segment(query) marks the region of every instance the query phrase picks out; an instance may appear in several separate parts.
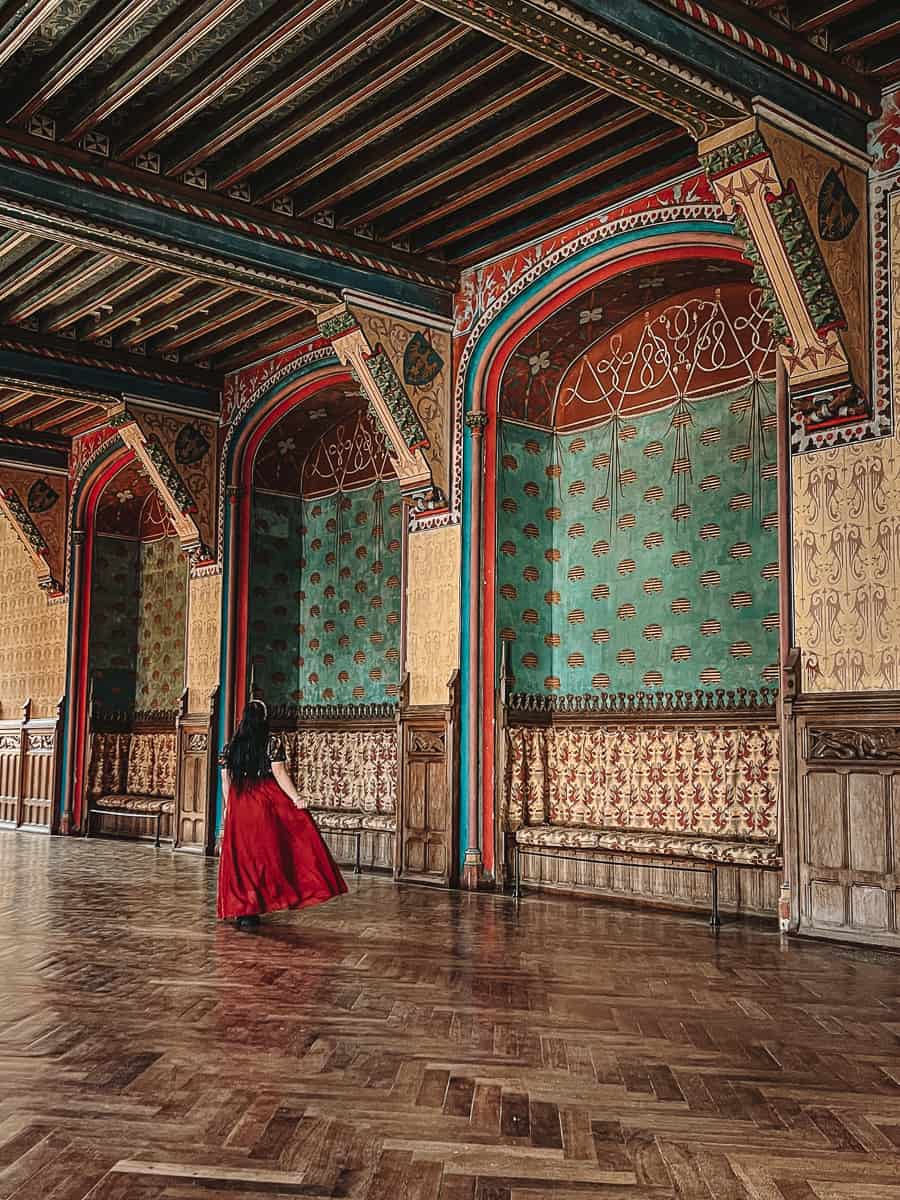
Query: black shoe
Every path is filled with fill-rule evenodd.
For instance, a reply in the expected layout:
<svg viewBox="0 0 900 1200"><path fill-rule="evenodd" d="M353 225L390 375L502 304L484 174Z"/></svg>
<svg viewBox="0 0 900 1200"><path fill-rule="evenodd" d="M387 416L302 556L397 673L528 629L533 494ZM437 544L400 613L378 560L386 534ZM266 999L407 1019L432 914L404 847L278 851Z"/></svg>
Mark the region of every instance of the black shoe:
<svg viewBox="0 0 900 1200"><path fill-rule="evenodd" d="M238 918L236 924L238 929L245 931L255 930L260 926L260 917L257 915L246 915Z"/></svg>

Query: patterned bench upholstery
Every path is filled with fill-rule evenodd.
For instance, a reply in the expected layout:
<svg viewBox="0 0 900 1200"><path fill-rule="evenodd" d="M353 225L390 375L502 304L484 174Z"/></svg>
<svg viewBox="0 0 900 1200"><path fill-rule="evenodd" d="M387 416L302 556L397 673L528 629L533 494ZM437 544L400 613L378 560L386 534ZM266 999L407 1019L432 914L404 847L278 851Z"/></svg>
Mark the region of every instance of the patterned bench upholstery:
<svg viewBox="0 0 900 1200"><path fill-rule="evenodd" d="M783 864L778 834L779 749L777 728L757 724L722 726L629 724L605 725L511 726L507 732L507 775L502 820L524 854L537 849L625 854L775 870Z"/></svg>
<svg viewBox="0 0 900 1200"><path fill-rule="evenodd" d="M176 778L176 734L172 732L128 732L124 733L93 733L91 741L91 757L88 775L89 801L86 832L90 836L93 814L103 814L153 818L156 823L156 845L160 842L162 816L174 814Z"/></svg>
<svg viewBox="0 0 900 1200"><path fill-rule="evenodd" d="M284 736L288 768L301 796L306 800L317 823L323 831L357 837L357 869L359 865L360 840L364 834L387 834L393 836L396 831L397 742L396 729L392 727L382 729L344 730L310 728L287 732Z"/></svg>

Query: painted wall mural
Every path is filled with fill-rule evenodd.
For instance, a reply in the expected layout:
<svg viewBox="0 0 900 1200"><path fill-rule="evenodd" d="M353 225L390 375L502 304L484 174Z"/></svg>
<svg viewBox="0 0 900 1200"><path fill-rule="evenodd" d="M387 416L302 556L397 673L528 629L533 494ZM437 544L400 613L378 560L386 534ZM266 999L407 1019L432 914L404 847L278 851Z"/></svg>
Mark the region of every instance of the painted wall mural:
<svg viewBox="0 0 900 1200"><path fill-rule="evenodd" d="M310 424L311 411L292 410L267 436L256 459L249 606L250 657L256 686L272 704L356 704L392 701L399 696L401 564L403 504L384 441L364 408L352 406L337 423L328 404L315 408L322 420Z"/></svg>
<svg viewBox="0 0 900 1200"><path fill-rule="evenodd" d="M187 566L177 538L170 537L140 543L140 563L135 702L138 710L176 709L184 687L187 584Z"/></svg>
<svg viewBox="0 0 900 1200"><path fill-rule="evenodd" d="M559 312L521 344L501 384L501 425L498 445L497 626L518 691L572 693L713 690L778 686L778 596L774 354L758 295L746 285L734 283L658 303L595 341L566 365L556 346L572 347L573 320L590 326L598 309L590 296Z"/></svg>
<svg viewBox="0 0 900 1200"><path fill-rule="evenodd" d="M5 719L18 716L25 699L32 699L34 717L52 716L65 688L67 623L68 609L64 602L48 603L47 594L39 588L33 564L16 532L5 516L0 516L0 579L3 585L0 591L0 715Z"/></svg>

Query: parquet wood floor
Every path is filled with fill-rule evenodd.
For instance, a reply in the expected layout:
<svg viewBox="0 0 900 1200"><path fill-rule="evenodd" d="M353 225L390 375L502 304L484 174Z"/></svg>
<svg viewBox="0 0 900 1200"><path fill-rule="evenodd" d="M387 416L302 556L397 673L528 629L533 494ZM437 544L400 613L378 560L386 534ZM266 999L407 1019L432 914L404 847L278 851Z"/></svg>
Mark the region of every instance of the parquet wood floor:
<svg viewBox="0 0 900 1200"><path fill-rule="evenodd" d="M726 925L717 939L700 918L557 899L474 896L396 886L380 877L350 877L351 895L316 910L276 917L256 936L215 924L213 863L138 846L0 834L0 1199L14 1200L231 1200L344 1197L393 1200L900 1200L900 1001L896 958L811 943L786 944L765 927Z"/></svg>

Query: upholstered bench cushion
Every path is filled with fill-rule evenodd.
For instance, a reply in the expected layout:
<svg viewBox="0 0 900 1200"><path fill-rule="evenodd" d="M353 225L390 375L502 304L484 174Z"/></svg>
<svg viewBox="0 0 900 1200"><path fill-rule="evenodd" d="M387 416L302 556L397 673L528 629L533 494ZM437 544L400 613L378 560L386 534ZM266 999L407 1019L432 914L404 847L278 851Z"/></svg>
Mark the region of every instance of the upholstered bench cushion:
<svg viewBox="0 0 900 1200"><path fill-rule="evenodd" d="M358 830L374 832L387 832L394 833L396 829L396 820L394 815L359 811L323 809L310 807L310 812L319 827L323 829L338 832L354 832Z"/></svg>
<svg viewBox="0 0 900 1200"><path fill-rule="evenodd" d="M154 796L121 794L113 794L94 799L93 806L99 810L108 809L132 812L142 815L170 814L174 812L175 805L173 800Z"/></svg>
<svg viewBox="0 0 900 1200"><path fill-rule="evenodd" d="M541 847L580 850L594 850L706 861L730 865L777 868L783 863L780 848L775 844L735 840L702 838L695 835L673 835L664 831L659 833L604 829L581 826L536 825L523 827L516 832L516 843L523 847Z"/></svg>

